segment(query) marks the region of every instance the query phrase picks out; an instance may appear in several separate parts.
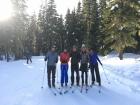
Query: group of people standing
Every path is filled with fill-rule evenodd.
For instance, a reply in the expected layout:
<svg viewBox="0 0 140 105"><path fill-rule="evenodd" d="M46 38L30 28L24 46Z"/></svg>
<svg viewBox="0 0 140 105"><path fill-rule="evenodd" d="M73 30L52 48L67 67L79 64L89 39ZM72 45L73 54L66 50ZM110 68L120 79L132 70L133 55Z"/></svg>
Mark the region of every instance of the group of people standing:
<svg viewBox="0 0 140 105"><path fill-rule="evenodd" d="M75 85L75 82L78 87L80 84L80 79L83 87L84 85L88 86L88 72L90 68L91 75L92 79L91 77L92 84L90 85L94 85L95 81L95 73L96 75L96 80L98 83L100 87L101 85L101 80L99 71L98 62L102 65L102 64L99 58L98 57L97 53L91 48L92 49L87 49L85 45L82 45L80 53L75 45L74 47L73 45L72 51L69 53L65 47L64 51L60 54L61 70L61 87L69 85L68 84L68 74L69 62L70 60L71 68L71 86ZM56 69L56 65L58 61L58 55L56 51L56 46L52 46L50 51L46 54L45 59L46 62L47 60L47 70L48 84L49 88L54 87L55 89L55 85ZM81 72L81 77L80 74L80 70ZM74 75L76 72L76 76ZM80 68L79 66L80 64ZM76 83L75 81L76 79Z"/></svg>

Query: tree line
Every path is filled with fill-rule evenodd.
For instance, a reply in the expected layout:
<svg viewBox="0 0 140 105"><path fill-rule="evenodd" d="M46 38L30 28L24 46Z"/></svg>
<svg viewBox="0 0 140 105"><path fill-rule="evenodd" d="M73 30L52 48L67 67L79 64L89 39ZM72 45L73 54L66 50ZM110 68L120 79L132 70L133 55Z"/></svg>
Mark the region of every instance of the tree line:
<svg viewBox="0 0 140 105"><path fill-rule="evenodd" d="M9 56L13 56L16 60L24 57L26 51L30 51L34 55L41 55L46 53L52 45L56 45L59 52L66 48L70 51L73 45L77 45L80 50L81 45L84 44L89 48L93 48L97 50L100 54L105 55L110 52L116 50L119 54L119 58L123 60L123 53L126 52L140 53L140 0L84 0L78 3L76 8L72 10L68 9L65 17L58 13L56 7L55 1L51 0L44 2L41 6L38 14L34 13L31 17L28 13L27 15L26 9L28 8L26 4L26 0L11 0L12 4L13 4L14 10L12 18L8 21L0 22L0 56L4 54L7 59Z"/></svg>

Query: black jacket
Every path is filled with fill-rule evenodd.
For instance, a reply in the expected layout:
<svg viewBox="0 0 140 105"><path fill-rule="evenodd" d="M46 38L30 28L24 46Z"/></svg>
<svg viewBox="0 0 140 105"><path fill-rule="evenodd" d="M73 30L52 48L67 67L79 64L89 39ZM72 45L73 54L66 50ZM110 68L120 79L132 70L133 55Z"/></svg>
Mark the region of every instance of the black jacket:
<svg viewBox="0 0 140 105"><path fill-rule="evenodd" d="M71 58L71 65L77 65L80 61L80 53L76 51L77 52L71 52L70 56Z"/></svg>

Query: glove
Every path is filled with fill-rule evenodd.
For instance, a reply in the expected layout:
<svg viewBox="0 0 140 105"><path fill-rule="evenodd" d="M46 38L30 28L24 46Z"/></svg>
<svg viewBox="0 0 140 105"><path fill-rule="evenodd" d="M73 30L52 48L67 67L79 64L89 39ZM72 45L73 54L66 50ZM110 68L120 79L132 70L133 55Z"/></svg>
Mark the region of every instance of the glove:
<svg viewBox="0 0 140 105"><path fill-rule="evenodd" d="M102 66L103 66L102 62L101 65Z"/></svg>
<svg viewBox="0 0 140 105"><path fill-rule="evenodd" d="M47 61L47 58L45 58L44 61Z"/></svg>
<svg viewBox="0 0 140 105"><path fill-rule="evenodd" d="M91 66L89 64L88 68L89 70Z"/></svg>

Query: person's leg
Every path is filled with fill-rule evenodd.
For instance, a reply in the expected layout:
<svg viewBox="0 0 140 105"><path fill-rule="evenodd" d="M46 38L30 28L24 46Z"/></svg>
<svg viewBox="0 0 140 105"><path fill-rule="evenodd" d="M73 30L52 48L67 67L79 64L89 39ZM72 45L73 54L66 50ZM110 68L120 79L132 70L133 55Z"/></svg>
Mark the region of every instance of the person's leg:
<svg viewBox="0 0 140 105"><path fill-rule="evenodd" d="M84 72L83 70L81 75L82 81L82 87L84 84Z"/></svg>
<svg viewBox="0 0 140 105"><path fill-rule="evenodd" d="M96 64L95 67L96 79L96 80L99 84L100 87L101 85L101 80L99 70L98 64Z"/></svg>
<svg viewBox="0 0 140 105"><path fill-rule="evenodd" d="M29 64L29 60L27 56L27 64Z"/></svg>
<svg viewBox="0 0 140 105"><path fill-rule="evenodd" d="M84 71L83 64L81 64L80 71L81 69L81 73L82 83L82 87L84 84Z"/></svg>
<svg viewBox="0 0 140 105"><path fill-rule="evenodd" d="M88 73L89 72L85 71L85 83L87 87L88 85Z"/></svg>
<svg viewBox="0 0 140 105"><path fill-rule="evenodd" d="M71 65L71 86L75 85L74 84L74 65Z"/></svg>
<svg viewBox="0 0 140 105"><path fill-rule="evenodd" d="M77 64L76 71L76 78L77 86L79 86L79 79L80 81L79 72L79 68Z"/></svg>
<svg viewBox="0 0 140 105"><path fill-rule="evenodd" d="M95 67L92 63L90 66L91 68L91 72L92 82L92 86L94 84L95 80L95 74L94 73Z"/></svg>
<svg viewBox="0 0 140 105"><path fill-rule="evenodd" d="M52 86L55 87L55 79L56 71L56 67L54 65L52 68Z"/></svg>
<svg viewBox="0 0 140 105"><path fill-rule="evenodd" d="M68 79L68 64L65 64L65 84L67 87Z"/></svg>
<svg viewBox="0 0 140 105"><path fill-rule="evenodd" d="M48 87L51 88L51 83L50 79L51 73L51 67L49 66L47 66L47 71L48 83Z"/></svg>
<svg viewBox="0 0 140 105"><path fill-rule="evenodd" d="M65 69L63 64L61 64L61 85L63 88L64 80L64 72L65 74L64 70L65 72L64 68Z"/></svg>
<svg viewBox="0 0 140 105"><path fill-rule="evenodd" d="M30 61L32 64L32 60L30 56Z"/></svg>

